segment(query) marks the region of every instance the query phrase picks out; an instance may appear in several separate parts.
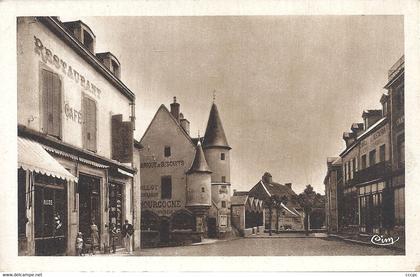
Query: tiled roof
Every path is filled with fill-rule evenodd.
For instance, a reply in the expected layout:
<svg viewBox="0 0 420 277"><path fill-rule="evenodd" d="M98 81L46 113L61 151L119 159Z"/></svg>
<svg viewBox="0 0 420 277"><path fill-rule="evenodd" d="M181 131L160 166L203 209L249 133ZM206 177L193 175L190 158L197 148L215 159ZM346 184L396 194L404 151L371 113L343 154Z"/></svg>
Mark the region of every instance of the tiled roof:
<svg viewBox="0 0 420 277"><path fill-rule="evenodd" d="M204 172L211 173L211 171L206 161L204 153L200 142L198 142L196 148L196 150L195 157L190 169L189 169L188 173L199 172Z"/></svg>
<svg viewBox="0 0 420 277"><path fill-rule="evenodd" d="M222 124L217 107L214 102L211 108L211 109L207 126L204 138L203 145L204 148L215 146L228 148L230 149L229 145L227 141L226 137Z"/></svg>

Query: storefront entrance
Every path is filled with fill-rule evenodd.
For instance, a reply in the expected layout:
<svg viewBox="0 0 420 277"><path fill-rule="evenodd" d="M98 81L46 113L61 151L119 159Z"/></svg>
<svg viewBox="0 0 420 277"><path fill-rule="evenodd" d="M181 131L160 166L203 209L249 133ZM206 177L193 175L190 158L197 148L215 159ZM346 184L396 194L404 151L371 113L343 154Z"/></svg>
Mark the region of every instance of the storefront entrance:
<svg viewBox="0 0 420 277"><path fill-rule="evenodd" d="M110 183L109 186L109 208L110 206L109 215L109 223L114 225L119 232L114 236L114 245L118 247L118 246L122 246L122 238L121 231L123 223L122 220L122 186L123 185Z"/></svg>
<svg viewBox="0 0 420 277"><path fill-rule="evenodd" d="M101 233L100 226L101 226L100 213L100 180L101 179L80 174L79 177L78 189L79 197L79 230L83 235L84 241L90 241L91 235L91 225L93 221L97 225L99 230L99 234ZM100 236L99 238L99 246L100 244Z"/></svg>
<svg viewBox="0 0 420 277"><path fill-rule="evenodd" d="M208 236L210 238L216 238L217 236L217 223L216 218L210 217L207 218Z"/></svg>
<svg viewBox="0 0 420 277"><path fill-rule="evenodd" d="M66 251L67 233L67 210L66 191L65 186L66 182L62 180L46 176L38 175L35 180L35 227L35 255L45 256L56 255L64 255Z"/></svg>

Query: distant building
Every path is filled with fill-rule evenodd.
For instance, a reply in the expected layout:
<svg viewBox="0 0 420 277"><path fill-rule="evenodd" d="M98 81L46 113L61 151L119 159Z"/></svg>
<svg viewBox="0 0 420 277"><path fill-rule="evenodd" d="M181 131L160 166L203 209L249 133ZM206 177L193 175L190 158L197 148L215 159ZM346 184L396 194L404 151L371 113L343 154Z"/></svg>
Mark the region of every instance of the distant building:
<svg viewBox="0 0 420 277"><path fill-rule="evenodd" d="M264 223L265 221L265 229L269 231L270 225L270 213L271 215L271 229L276 230L286 230L290 229L295 230L303 230L303 220L304 214L302 209L297 202L297 195L292 189L292 183L287 183L283 185L272 181L272 177L270 173L266 172L262 177L262 178L249 192L248 196L262 200L264 204L265 216ZM274 207L270 208L270 198L275 195L280 198L285 197L287 198L287 203L281 203L278 209Z"/></svg>
<svg viewBox="0 0 420 277"><path fill-rule="evenodd" d="M91 29L81 21L62 22L56 17L18 17L17 22L17 95L18 125L18 231L19 255L74 255L77 232L82 232L86 244L91 244L91 223L97 225L99 232L99 246L102 250L111 243L108 226L112 223L119 229L125 219L135 223L134 248L139 248L140 239L138 235L140 207L131 200L139 197L135 178L136 172L133 157L133 134L135 119L135 96L120 79L121 64L112 53L95 53L96 37ZM114 241L117 247L123 247L119 233Z"/></svg>
<svg viewBox="0 0 420 277"><path fill-rule="evenodd" d="M245 191L234 191L233 195L231 198L231 207L232 217L231 215L232 224L240 233L242 236L246 236L264 231L264 227L265 211L263 201L259 199L249 196L249 192Z"/></svg>
<svg viewBox="0 0 420 277"><path fill-rule="evenodd" d="M141 166L141 184L142 228L143 246L148 247L158 245L184 243L190 241L200 241L202 237L222 237L231 231L230 220L230 148L227 142L216 104L212 104L207 128L203 138L194 138L189 135L189 122L180 111L180 106L175 97L170 112L165 106L161 105L139 143L144 147L140 152Z"/></svg>
<svg viewBox="0 0 420 277"><path fill-rule="evenodd" d="M351 132L346 132L342 135L346 145L345 149L340 155L340 161L336 160L334 164L342 163L343 185L343 190L337 189L337 199L333 197L335 182L339 185L339 178L333 178L332 172L339 170L328 162L328 169L325 181L326 190L330 197L327 198L329 215L329 230L334 231L371 234L382 234L387 231L404 237L405 224L404 215L405 200L404 193L405 182L404 176L404 56L391 68L388 75L389 81L385 87L388 91L382 95L380 101L382 105L382 110L365 110L362 115L364 123L354 123L351 127ZM338 228L334 228L334 207L338 208Z"/></svg>
<svg viewBox="0 0 420 277"><path fill-rule="evenodd" d="M325 189L326 197L325 207L326 223L327 231L332 233L338 232L340 226L342 226L341 220L343 211L342 206L343 201L341 197L343 193L342 182L342 163L340 157L331 157L327 159L327 174L324 180Z"/></svg>

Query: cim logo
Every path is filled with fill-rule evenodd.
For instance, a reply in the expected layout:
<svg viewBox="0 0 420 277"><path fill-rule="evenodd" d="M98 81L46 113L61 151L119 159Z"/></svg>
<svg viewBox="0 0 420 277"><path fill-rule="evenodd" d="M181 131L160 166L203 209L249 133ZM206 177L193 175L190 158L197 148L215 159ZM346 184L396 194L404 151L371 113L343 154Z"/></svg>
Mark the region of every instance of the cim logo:
<svg viewBox="0 0 420 277"><path fill-rule="evenodd" d="M376 245L383 245L381 246L388 245L392 245L400 239L398 236L395 240L393 237L385 237L382 235L375 235L371 237L371 242Z"/></svg>

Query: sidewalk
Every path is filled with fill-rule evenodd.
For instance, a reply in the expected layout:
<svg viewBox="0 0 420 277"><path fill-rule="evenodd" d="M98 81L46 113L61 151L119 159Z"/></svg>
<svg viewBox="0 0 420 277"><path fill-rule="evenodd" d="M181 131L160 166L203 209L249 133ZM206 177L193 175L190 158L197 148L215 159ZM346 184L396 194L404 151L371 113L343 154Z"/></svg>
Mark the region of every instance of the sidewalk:
<svg viewBox="0 0 420 277"><path fill-rule="evenodd" d="M245 238L315 238L321 238L329 236L325 233L321 232L318 233L314 232L310 232L307 236L304 231L289 231L287 232L278 232L280 233L273 232L271 236L270 237L269 233L263 232L244 237Z"/></svg>
<svg viewBox="0 0 420 277"><path fill-rule="evenodd" d="M337 239L344 240L342 241L353 243L375 247L383 248L387 248L405 252L405 238L401 238L396 242L392 245L377 245L372 243L371 240L372 236L363 235L355 234L346 234L342 233L338 234L331 234L331 233L327 235L328 238Z"/></svg>

